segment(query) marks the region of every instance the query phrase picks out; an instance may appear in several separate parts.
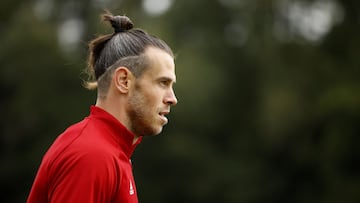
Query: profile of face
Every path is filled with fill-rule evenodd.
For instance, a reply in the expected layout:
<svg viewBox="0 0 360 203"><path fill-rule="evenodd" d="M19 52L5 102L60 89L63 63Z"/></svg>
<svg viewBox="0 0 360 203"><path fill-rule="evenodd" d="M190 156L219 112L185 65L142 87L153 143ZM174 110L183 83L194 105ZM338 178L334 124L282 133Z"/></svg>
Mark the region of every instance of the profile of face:
<svg viewBox="0 0 360 203"><path fill-rule="evenodd" d="M168 123L168 118L165 116L170 113L171 106L177 104L177 99L173 89L173 85L176 81L174 58L164 51L157 48L149 48L144 52L150 60L150 66L144 71L140 77L135 80L132 90L129 94L127 113L129 117L131 129L135 134L143 136L148 135L158 135L162 130L163 126Z"/></svg>

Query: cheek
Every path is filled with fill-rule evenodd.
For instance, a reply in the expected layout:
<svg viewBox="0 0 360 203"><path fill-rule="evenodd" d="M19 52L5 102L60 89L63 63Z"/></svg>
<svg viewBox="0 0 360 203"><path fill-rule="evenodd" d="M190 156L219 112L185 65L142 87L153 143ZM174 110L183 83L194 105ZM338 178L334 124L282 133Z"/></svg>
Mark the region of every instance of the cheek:
<svg viewBox="0 0 360 203"><path fill-rule="evenodd" d="M143 84L138 86L136 94L139 100L141 100L142 106L142 111L150 113L150 112L155 113L160 109L163 102L163 92L161 88L155 84L147 83L149 84Z"/></svg>
<svg viewBox="0 0 360 203"><path fill-rule="evenodd" d="M163 97L162 92L158 89L154 88L154 89L148 91L144 94L144 98L148 104L154 107L155 105L155 107L161 104L162 103L162 99Z"/></svg>
<svg viewBox="0 0 360 203"><path fill-rule="evenodd" d="M157 109L157 104L156 97L155 97L149 92L139 92L134 98L133 100L135 100L132 102L136 103L135 107L137 110L138 111L143 113L141 113L145 118L149 119L149 116L152 116Z"/></svg>

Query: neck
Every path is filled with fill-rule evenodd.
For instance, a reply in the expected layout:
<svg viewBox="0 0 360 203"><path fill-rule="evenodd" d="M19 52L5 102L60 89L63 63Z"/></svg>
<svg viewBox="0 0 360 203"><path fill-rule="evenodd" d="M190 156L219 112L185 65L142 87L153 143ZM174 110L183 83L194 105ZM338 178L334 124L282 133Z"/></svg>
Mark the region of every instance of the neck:
<svg viewBox="0 0 360 203"><path fill-rule="evenodd" d="M125 112L125 102L124 104L118 103L116 105L111 102L112 101L117 101L113 99L111 99L97 98L97 100L95 106L96 106L106 111L113 116L122 124L129 130L132 131L130 127L130 122ZM135 144L139 137L138 135L135 135L133 140L133 144Z"/></svg>

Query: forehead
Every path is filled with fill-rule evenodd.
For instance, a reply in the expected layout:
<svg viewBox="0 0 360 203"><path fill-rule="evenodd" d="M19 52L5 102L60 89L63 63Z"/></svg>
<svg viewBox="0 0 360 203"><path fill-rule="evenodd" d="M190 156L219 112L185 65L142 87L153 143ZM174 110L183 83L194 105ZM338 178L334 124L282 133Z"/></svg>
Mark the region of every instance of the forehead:
<svg viewBox="0 0 360 203"><path fill-rule="evenodd" d="M175 73L175 66L173 57L166 52L158 48L150 47L148 47L145 52L145 56L149 59L149 66L145 72L145 75L147 75L154 78L162 77L166 77L170 79L175 82L176 78Z"/></svg>

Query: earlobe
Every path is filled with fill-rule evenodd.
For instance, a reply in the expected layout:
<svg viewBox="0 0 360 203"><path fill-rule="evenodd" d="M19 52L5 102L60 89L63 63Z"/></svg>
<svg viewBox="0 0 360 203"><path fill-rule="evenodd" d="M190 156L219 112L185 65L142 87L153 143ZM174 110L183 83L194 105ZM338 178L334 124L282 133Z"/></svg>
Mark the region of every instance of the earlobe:
<svg viewBox="0 0 360 203"><path fill-rule="evenodd" d="M115 70L113 79L116 89L122 93L128 93L130 84L131 72L125 67L120 67Z"/></svg>

